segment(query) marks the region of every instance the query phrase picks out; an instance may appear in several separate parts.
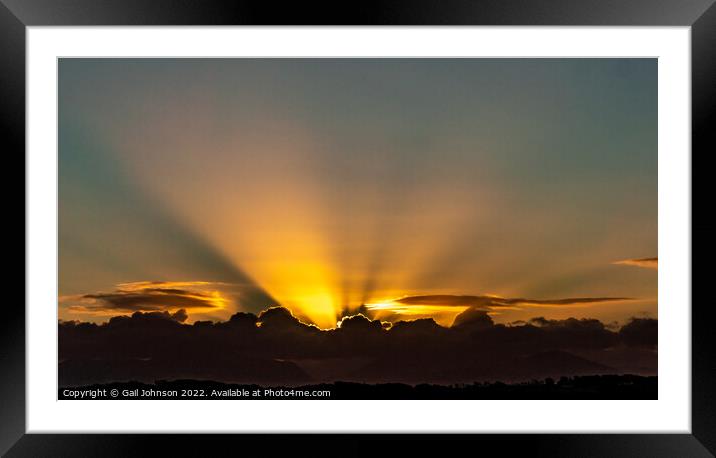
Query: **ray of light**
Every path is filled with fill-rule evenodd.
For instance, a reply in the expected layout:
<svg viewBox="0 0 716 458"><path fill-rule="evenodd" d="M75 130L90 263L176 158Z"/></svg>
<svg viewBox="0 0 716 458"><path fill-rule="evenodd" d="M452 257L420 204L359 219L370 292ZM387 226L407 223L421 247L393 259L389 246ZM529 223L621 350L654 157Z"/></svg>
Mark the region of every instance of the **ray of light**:
<svg viewBox="0 0 716 458"><path fill-rule="evenodd" d="M333 327L345 313L407 295L464 294L469 291L493 291L504 297L572 297L583 294L652 297L656 280L631 272L609 271L610 262L634 247L645 253L656 247L653 147L656 119L649 95L653 89L652 64L610 61L476 61L248 59L203 61L169 60L90 61L61 64L63 116L102 139L100 155L112 155L112 162L95 161L106 170L81 182L90 153L67 161L64 196L78 205L65 210L71 224L61 229L61 236L74 240L75 252L96 253L107 272L125 271L116 283L150 279L202 278L255 284L254 300L238 295L226 314L239 310L257 312L271 305L284 305L321 327ZM82 209L92 191L119 182L106 203ZM401 316L443 315L460 313L452 310L393 308ZM193 272L187 262L193 253L206 265ZM81 142L68 142L61 151L83 151ZM91 220L94 230L83 238L81 224ZM77 257L70 263L78 270L87 257ZM97 107L111 107L98 116ZM530 69L529 85L522 77Z"/></svg>

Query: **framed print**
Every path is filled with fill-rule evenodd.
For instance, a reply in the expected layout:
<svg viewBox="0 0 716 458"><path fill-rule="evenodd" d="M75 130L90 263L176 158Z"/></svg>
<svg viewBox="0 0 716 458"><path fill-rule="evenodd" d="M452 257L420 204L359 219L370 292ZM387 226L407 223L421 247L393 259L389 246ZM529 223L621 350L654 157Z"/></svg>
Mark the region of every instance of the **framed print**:
<svg viewBox="0 0 716 458"><path fill-rule="evenodd" d="M693 159L713 149L716 8L709 2L628 2L611 9L601 4L455 2L402 5L368 4L351 15L311 5L274 10L255 3L22 2L3 1L3 113L8 157L25 157L25 309L8 307L3 335L2 450L10 456L129 454L141 447L160 444L185 455L205 454L209 442L225 451L240 441L260 442L268 432L279 446L314 448L317 437L367 453L366 442L394 451L407 440L438 451L433 433L463 433L449 437L470 447L476 438L512 452L570 456L712 456L715 451L711 314L693 297L692 229L705 233L711 225L693 221Z"/></svg>

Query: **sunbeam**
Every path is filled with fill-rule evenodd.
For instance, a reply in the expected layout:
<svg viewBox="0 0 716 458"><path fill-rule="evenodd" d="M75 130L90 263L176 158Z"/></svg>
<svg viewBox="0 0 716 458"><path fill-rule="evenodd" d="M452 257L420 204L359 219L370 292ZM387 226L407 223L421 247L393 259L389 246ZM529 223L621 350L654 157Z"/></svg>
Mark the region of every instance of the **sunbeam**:
<svg viewBox="0 0 716 458"><path fill-rule="evenodd" d="M189 320L226 319L237 311L257 313L271 306L284 305L302 320L328 330L344 317L361 311L391 321L428 317L445 326L474 303L459 305L409 303L399 298L432 296L475 297L485 291L504 298L638 298L616 304L610 300L559 304L552 313L558 317L593 315L616 321L644 311L656 316L656 276L647 269L620 268L612 263L633 253L657 254L656 158L655 62L636 59L354 59L70 59L60 64L60 296L97 302L128 301L139 311L162 299L152 293L128 299L119 284L148 281L181 282L203 281L236 286L216 288L223 306L200 309ZM496 322L530 318L524 308L555 305L546 302L503 304L499 311L494 300L490 310ZM98 313L94 303L61 304L60 317L72 318L72 313ZM201 305L201 296L172 295L173 304ZM634 259L619 264L641 265Z"/></svg>

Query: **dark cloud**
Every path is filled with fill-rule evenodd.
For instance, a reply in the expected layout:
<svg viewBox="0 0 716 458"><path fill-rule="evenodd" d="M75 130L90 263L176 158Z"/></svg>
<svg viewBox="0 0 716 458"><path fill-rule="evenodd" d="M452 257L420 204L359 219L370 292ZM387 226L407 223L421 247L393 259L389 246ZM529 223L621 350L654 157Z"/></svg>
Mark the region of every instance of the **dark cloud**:
<svg viewBox="0 0 716 458"><path fill-rule="evenodd" d="M376 332L383 329L383 324L378 320L372 320L361 314L344 317L338 324L339 329L340 328L345 332Z"/></svg>
<svg viewBox="0 0 716 458"><path fill-rule="evenodd" d="M273 332L294 332L298 333L305 332L315 332L319 329L314 325L310 325L303 322L293 315L291 311L284 307L272 307L260 313L257 318L257 325L263 329Z"/></svg>
<svg viewBox="0 0 716 458"><path fill-rule="evenodd" d="M186 310L182 308L175 312L175 313L171 314L172 319L173 319L179 322L184 322L187 320L188 316Z"/></svg>
<svg viewBox="0 0 716 458"><path fill-rule="evenodd" d="M457 315L453 321L452 328L488 328L494 325L492 318L488 315L486 311L478 309L473 307L466 310Z"/></svg>
<svg viewBox="0 0 716 458"><path fill-rule="evenodd" d="M127 311L125 312L156 310L161 310L180 307L189 308L216 308L217 306L205 298L186 295L169 293L165 294L143 293L108 293L104 294L89 294L82 297L88 299L97 299L99 304L89 307L95 309L100 308L106 310Z"/></svg>
<svg viewBox="0 0 716 458"><path fill-rule="evenodd" d="M61 300L70 311L95 313L108 312L121 313L119 312L156 311L187 309L191 310L202 309L222 309L226 301L222 295L216 290L205 290L215 284L204 282L138 282L117 285L117 290L110 292L102 292L62 298Z"/></svg>
<svg viewBox="0 0 716 458"><path fill-rule="evenodd" d="M656 348L657 344L658 330L658 323L656 320L647 318L632 318L629 323L622 327L619 332L625 342L632 346L640 346L650 348Z"/></svg>
<svg viewBox="0 0 716 458"><path fill-rule="evenodd" d="M460 313L451 328L441 327L432 319L396 322L389 326L360 314L344 317L336 329L324 330L304 323L283 307L273 307L258 314L238 313L221 322L199 321L186 325L187 310L141 312L115 317L104 323L59 322L60 385L130 380L147 381L189 378L231 382L287 385L340 380L363 382L456 383L489 380L509 381L554 376L594 373L656 373L656 319L638 318L615 330L594 319L551 320L539 317L520 324L496 325L484 310L472 308Z"/></svg>
<svg viewBox="0 0 716 458"><path fill-rule="evenodd" d="M623 265L633 266L652 269L658 269L658 257L650 257L652 258L647 258L627 259L614 262L614 264Z"/></svg>

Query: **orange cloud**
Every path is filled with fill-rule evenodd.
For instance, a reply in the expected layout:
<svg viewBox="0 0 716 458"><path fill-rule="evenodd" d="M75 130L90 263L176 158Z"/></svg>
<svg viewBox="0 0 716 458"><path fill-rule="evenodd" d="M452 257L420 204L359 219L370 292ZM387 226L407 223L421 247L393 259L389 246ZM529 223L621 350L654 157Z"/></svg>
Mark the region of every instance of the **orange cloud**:
<svg viewBox="0 0 716 458"><path fill-rule="evenodd" d="M645 268L654 269L658 269L658 259L656 256L651 258L647 258L629 259L617 261L612 264L622 265L635 266Z"/></svg>
<svg viewBox="0 0 716 458"><path fill-rule="evenodd" d="M71 313L85 313L103 315L110 315L120 312L131 313L135 312L176 311L181 309L196 310L216 310L225 308L228 301L216 287L223 284L208 282L179 282L147 281L118 284L114 291L60 297L60 303Z"/></svg>

